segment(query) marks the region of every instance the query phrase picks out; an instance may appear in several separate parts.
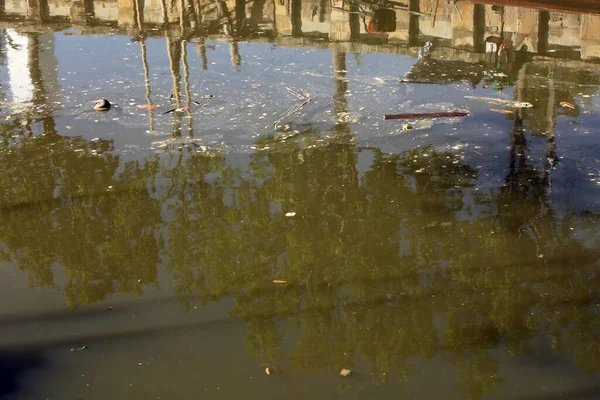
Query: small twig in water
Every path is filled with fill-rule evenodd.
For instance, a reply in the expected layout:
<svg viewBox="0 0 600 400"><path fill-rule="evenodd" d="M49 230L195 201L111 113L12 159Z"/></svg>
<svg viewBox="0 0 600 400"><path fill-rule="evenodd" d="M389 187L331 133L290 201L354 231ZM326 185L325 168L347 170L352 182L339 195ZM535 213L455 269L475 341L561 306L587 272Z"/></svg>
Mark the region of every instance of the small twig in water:
<svg viewBox="0 0 600 400"><path fill-rule="evenodd" d="M302 108L307 104L313 100L309 93L304 90L305 89L300 89L302 92L302 94L293 89L289 87L285 88L293 95L304 101L304 102L294 109L289 112L284 116L277 120L274 124L276 128L280 122L298 111Z"/></svg>
<svg viewBox="0 0 600 400"><path fill-rule="evenodd" d="M307 104L313 100L313 98L312 97L308 97L303 103L294 109L289 112L284 116L278 120L274 123L274 126L277 127L280 122L286 118L290 116L298 111L302 108Z"/></svg>
<svg viewBox="0 0 600 400"><path fill-rule="evenodd" d="M307 99L305 98L307 97L299 93L293 89L289 87L286 87L286 88L290 93L303 100Z"/></svg>

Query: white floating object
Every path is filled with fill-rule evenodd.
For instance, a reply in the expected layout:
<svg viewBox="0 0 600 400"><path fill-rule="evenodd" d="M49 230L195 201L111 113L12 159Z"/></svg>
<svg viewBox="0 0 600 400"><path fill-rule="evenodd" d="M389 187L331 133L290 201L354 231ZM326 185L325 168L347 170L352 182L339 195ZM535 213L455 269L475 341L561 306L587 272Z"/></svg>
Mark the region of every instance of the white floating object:
<svg viewBox="0 0 600 400"><path fill-rule="evenodd" d="M289 212L284 215L287 217L292 217L296 215L296 213L294 212Z"/></svg>

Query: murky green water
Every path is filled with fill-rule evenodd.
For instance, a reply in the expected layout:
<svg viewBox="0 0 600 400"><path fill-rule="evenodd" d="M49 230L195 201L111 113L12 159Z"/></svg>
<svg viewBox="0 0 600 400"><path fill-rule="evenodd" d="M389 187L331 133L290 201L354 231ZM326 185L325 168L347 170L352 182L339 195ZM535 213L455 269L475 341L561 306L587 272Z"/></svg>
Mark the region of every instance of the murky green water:
<svg viewBox="0 0 600 400"><path fill-rule="evenodd" d="M244 11L229 2L184 2L183 24L179 24L179 2L146 2L40 2L42 12L17 1L1 3L5 21L0 23L0 225L0 399L195 399L286 398L295 399L594 399L600 397L600 152L599 127L600 37L598 5L554 4L555 10L423 1L403 6L295 1L248 3ZM467 111L468 117L384 121L384 114ZM485 38L500 34L512 40L514 51L500 52ZM114 106L105 114L93 111L93 100L106 97ZM396 20L392 30L389 10L395 7Z"/></svg>

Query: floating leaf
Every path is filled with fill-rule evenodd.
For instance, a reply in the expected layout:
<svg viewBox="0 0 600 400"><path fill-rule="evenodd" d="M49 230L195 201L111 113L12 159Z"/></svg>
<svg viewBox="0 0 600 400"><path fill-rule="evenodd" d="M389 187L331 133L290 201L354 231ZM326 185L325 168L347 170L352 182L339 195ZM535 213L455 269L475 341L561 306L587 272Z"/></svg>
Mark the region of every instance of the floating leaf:
<svg viewBox="0 0 600 400"><path fill-rule="evenodd" d="M513 114L513 111L509 110L495 109L491 108L493 109L490 109L490 111L504 114Z"/></svg>
<svg viewBox="0 0 600 400"><path fill-rule="evenodd" d="M159 105L145 104L140 104L135 107L139 109L144 109L153 110L160 107Z"/></svg>

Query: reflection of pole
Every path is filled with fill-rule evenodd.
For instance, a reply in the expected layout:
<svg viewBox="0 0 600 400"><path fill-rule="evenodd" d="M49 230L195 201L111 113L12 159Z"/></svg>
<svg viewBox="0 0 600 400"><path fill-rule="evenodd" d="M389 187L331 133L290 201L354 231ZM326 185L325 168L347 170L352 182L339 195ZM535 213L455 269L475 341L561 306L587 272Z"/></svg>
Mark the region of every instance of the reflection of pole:
<svg viewBox="0 0 600 400"><path fill-rule="evenodd" d="M47 104L47 90L44 82L42 70L40 64L40 47L39 38L35 35L29 35L28 42L28 63L29 71L34 89L33 103L37 106L43 106ZM47 135L57 135L54 118L52 114L50 114L43 119L43 132Z"/></svg>
<svg viewBox="0 0 600 400"><path fill-rule="evenodd" d="M290 0L291 4L291 11L292 33L293 36L301 36L302 32L301 8L301 0Z"/></svg>
<svg viewBox="0 0 600 400"><path fill-rule="evenodd" d="M249 24L253 31L257 30L258 24L263 18L263 11L265 6L266 0L255 0L252 5L250 11Z"/></svg>
<svg viewBox="0 0 600 400"><path fill-rule="evenodd" d="M206 48L205 41L204 37L200 37L196 39L197 43L196 45L197 51L201 57L203 70L207 70L208 69L208 65Z"/></svg>
<svg viewBox="0 0 600 400"><path fill-rule="evenodd" d="M118 0L118 12L117 21L120 26L135 26L136 22L135 12L136 4L136 0Z"/></svg>
<svg viewBox="0 0 600 400"><path fill-rule="evenodd" d="M549 39L549 27L550 15L548 11L539 11L538 38L538 47L537 52L541 54L546 53L548 49Z"/></svg>
<svg viewBox="0 0 600 400"><path fill-rule="evenodd" d="M409 19L409 45L412 46L418 45L419 31L419 16L417 13L420 12L420 0L410 0L409 5L409 10L416 12L416 13L411 13Z"/></svg>
<svg viewBox="0 0 600 400"><path fill-rule="evenodd" d="M239 47L237 42L234 38L230 43L230 50L231 62L232 66L239 66L241 63L241 57L239 51Z"/></svg>
<svg viewBox="0 0 600 400"><path fill-rule="evenodd" d="M181 107L180 78L181 80L180 72L180 68L179 63L181 51L181 41L179 40L174 41L167 37L167 48L169 59L170 70L173 81L173 87L172 85L173 94L177 109Z"/></svg>
<svg viewBox="0 0 600 400"><path fill-rule="evenodd" d="M48 18L49 14L48 0L27 0L27 19L35 21L42 22Z"/></svg>
<svg viewBox="0 0 600 400"><path fill-rule="evenodd" d="M81 24L88 24L94 17L94 5L92 0L73 0L70 7L70 14L71 22Z"/></svg>
<svg viewBox="0 0 600 400"><path fill-rule="evenodd" d="M474 4L473 7L473 39L474 51L477 53L483 53L486 51L485 44L485 29L486 25L485 16L485 6L482 4Z"/></svg>
<svg viewBox="0 0 600 400"><path fill-rule="evenodd" d="M336 116L336 131L342 135L348 135L350 131L347 121L347 114L348 110L346 93L348 86L346 75L346 53L340 50L339 46L337 44L332 47L332 61L334 82L334 109Z"/></svg>
<svg viewBox="0 0 600 400"><path fill-rule="evenodd" d="M515 115L515 120L513 130L511 133L511 143L509 155L510 164L509 165L509 175L508 179L510 187L510 191L519 191L518 184L518 172L524 169L526 161L526 154L525 149L526 143L524 134L523 119L523 109L517 109ZM527 63L521 67L521 68L518 74L517 87L517 97L518 101L525 101L526 79L526 75ZM519 162L517 167L517 156Z"/></svg>
<svg viewBox="0 0 600 400"><path fill-rule="evenodd" d="M347 113L347 104L346 93L347 89L346 66L346 53L339 50L339 46L335 45L332 50L333 56L333 66L334 88L334 106L336 114Z"/></svg>
<svg viewBox="0 0 600 400"><path fill-rule="evenodd" d="M245 23L246 14L245 11L245 7L246 1L244 0L236 0L235 6L236 26L236 30L237 34L241 34L242 32L243 27Z"/></svg>
<svg viewBox="0 0 600 400"><path fill-rule="evenodd" d="M326 11L328 7L328 1L326 0L320 0L319 11L319 22L321 23L325 22Z"/></svg>
<svg viewBox="0 0 600 400"><path fill-rule="evenodd" d="M355 40L359 38L360 34L360 26L359 9L357 5L351 5L349 8L351 12L349 15L350 35L350 40Z"/></svg>
<svg viewBox="0 0 600 400"><path fill-rule="evenodd" d="M232 27L231 21L231 17L226 4L224 0L217 0L216 4L218 13L221 17L225 19L223 27L224 33L231 38L230 45L230 50L231 60L232 66L239 66L241 63L241 57L239 53L239 49L237 41L233 37Z"/></svg>

